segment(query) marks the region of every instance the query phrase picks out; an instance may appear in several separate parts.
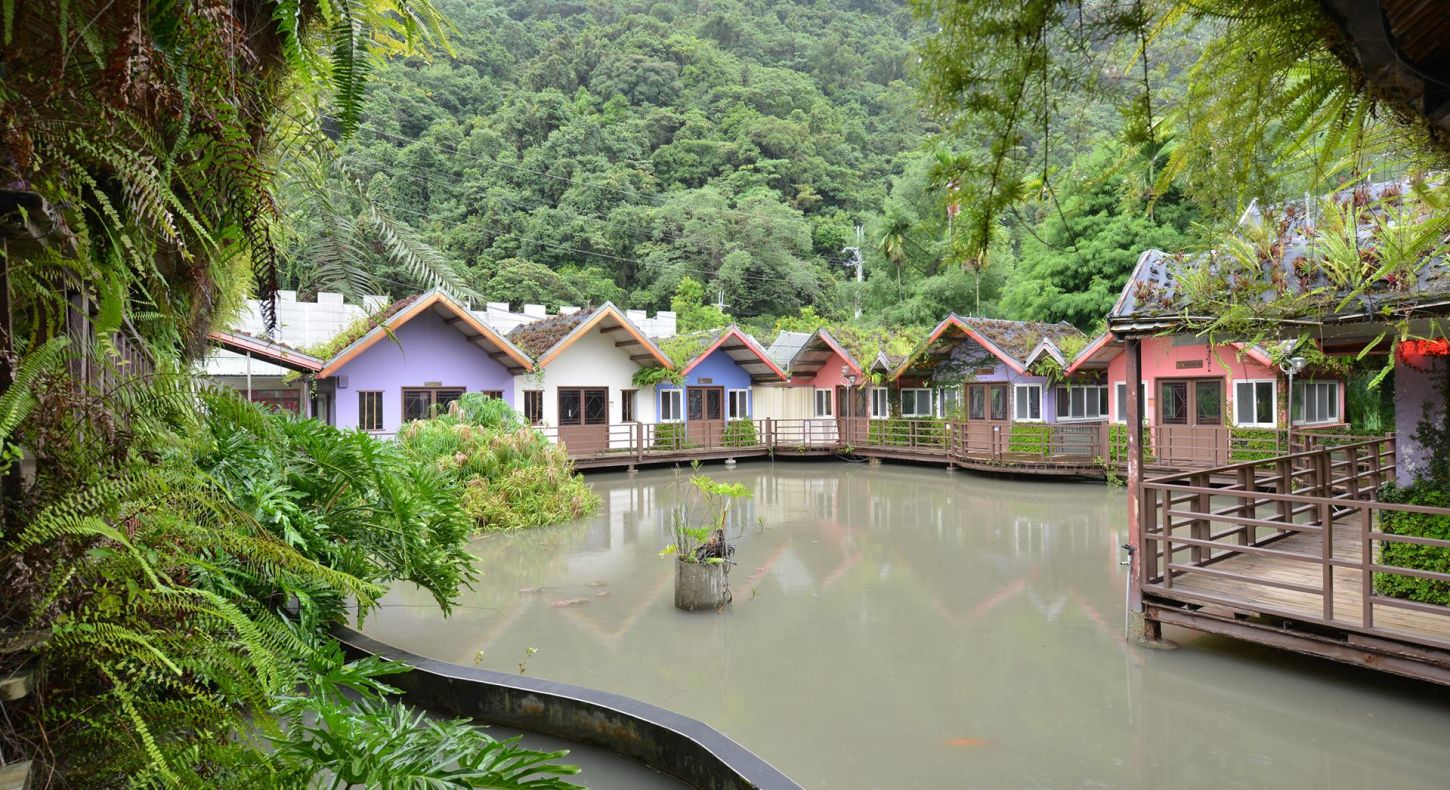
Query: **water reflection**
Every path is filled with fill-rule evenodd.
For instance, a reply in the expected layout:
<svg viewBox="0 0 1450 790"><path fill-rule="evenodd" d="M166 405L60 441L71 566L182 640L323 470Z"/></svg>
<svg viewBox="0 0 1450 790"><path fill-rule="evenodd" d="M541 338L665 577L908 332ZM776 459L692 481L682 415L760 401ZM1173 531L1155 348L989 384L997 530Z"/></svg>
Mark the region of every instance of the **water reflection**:
<svg viewBox="0 0 1450 790"><path fill-rule="evenodd" d="M1172 653L1142 652L1122 640L1124 580L1118 561L1125 515L1123 493L1100 485L1001 480L928 468L800 463L756 463L710 473L752 487L756 497L739 512L735 606L724 614L685 614L671 608L672 562L655 555L669 541L668 508L674 496L670 471L590 478L603 501L599 514L579 524L479 540L475 547L485 575L454 618L439 620L416 590L395 590L366 629L371 635L436 658L494 668L572 682L636 696L705 720L763 755L809 787L1450 787L1450 761L1442 747L1450 733L1450 707L1440 689L1188 634L1176 634L1186 648Z"/></svg>

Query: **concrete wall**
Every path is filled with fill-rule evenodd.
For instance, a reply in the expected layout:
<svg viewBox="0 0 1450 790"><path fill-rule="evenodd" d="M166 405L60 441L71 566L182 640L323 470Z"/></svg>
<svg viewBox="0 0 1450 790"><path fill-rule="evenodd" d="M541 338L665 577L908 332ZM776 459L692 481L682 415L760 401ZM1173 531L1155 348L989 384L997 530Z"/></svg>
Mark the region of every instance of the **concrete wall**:
<svg viewBox="0 0 1450 790"><path fill-rule="evenodd" d="M1397 454L1397 483L1407 486L1425 472L1428 459L1427 449L1413 438L1428 406L1435 416L1443 417L1445 406L1439 388L1449 362L1448 358L1401 354L1395 368L1395 423Z"/></svg>
<svg viewBox="0 0 1450 790"><path fill-rule="evenodd" d="M395 432L402 422L402 388L433 382L445 387L461 387L470 392L500 390L506 402L514 406L514 377L482 348L468 341L462 333L448 325L431 309L394 330L395 340L385 337L346 364L334 377L337 386L333 411L336 426L347 428L358 427L359 391L376 390L383 392L383 430L388 433Z"/></svg>
<svg viewBox="0 0 1450 790"><path fill-rule="evenodd" d="M749 374L742 368L722 349L717 349L698 363L685 378L685 388L700 386L713 387L722 387L726 390L742 389L748 392L752 389L752 381ZM658 389L662 391L678 388L672 384L662 384ZM659 397L658 392L655 397L657 410ZM752 402L750 415L754 415ZM747 396L748 400L753 401L753 397ZM688 411L686 403L686 417Z"/></svg>
<svg viewBox="0 0 1450 790"><path fill-rule="evenodd" d="M524 390L543 390L543 426L558 426L558 388L563 387L604 387L609 389L609 424L614 425L622 423L622 391L638 389L631 381L639 366L630 359L629 351L614 346L614 338L598 329L594 329L576 341L538 372L517 377L514 382L515 402L522 408ZM636 422L654 423L657 413L653 391L638 392L635 405Z"/></svg>

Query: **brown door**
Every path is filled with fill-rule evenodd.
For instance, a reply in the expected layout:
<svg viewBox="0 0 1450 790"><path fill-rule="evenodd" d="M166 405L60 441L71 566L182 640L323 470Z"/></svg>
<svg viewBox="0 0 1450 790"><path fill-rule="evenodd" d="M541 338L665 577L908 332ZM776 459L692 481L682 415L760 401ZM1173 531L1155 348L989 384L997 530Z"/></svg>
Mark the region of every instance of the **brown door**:
<svg viewBox="0 0 1450 790"><path fill-rule="evenodd" d="M1227 463L1228 447L1228 433L1224 423L1224 384L1222 379L1164 379L1158 382L1158 437L1156 452L1159 460L1172 465L1202 467Z"/></svg>
<svg viewBox="0 0 1450 790"><path fill-rule="evenodd" d="M725 423L724 394L724 387L688 387L686 391L686 404L687 434L691 443L702 447L716 447L722 444Z"/></svg>
<svg viewBox="0 0 1450 790"><path fill-rule="evenodd" d="M964 439L966 452L973 454L991 454L1004 450L1008 432L1009 387L1005 384L972 384L967 387L966 422Z"/></svg>
<svg viewBox="0 0 1450 790"><path fill-rule="evenodd" d="M836 403L838 407L838 435L844 443L856 446L866 443L869 430L869 391L865 388L849 388L842 386L836 386Z"/></svg>
<svg viewBox="0 0 1450 790"><path fill-rule="evenodd" d="M559 439L571 456L589 455L605 451L608 443L608 388L560 388L558 392L559 426Z"/></svg>

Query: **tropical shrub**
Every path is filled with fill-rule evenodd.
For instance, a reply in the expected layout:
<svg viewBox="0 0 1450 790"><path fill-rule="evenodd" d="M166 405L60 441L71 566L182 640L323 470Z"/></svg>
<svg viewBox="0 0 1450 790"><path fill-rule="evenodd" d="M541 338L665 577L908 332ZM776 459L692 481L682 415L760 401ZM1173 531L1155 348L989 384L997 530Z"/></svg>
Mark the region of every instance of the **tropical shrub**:
<svg viewBox="0 0 1450 790"><path fill-rule="evenodd" d="M1230 449L1229 460L1233 462L1266 460L1283 454L1286 450L1281 441L1281 431L1273 428L1260 428L1230 427Z"/></svg>
<svg viewBox="0 0 1450 790"><path fill-rule="evenodd" d="M729 421L725 428L722 441L725 447L750 447L758 444L757 434L754 421L747 419L738 419Z"/></svg>
<svg viewBox="0 0 1450 790"><path fill-rule="evenodd" d="M1049 448L1051 428L1047 424L1014 422L1010 427L1010 433L1008 445L1009 452L1036 455L1047 455Z"/></svg>
<svg viewBox="0 0 1450 790"><path fill-rule="evenodd" d="M684 448L688 446L687 437L687 427L685 423L660 423L655 426L654 441L651 449L662 450L675 450Z"/></svg>
<svg viewBox="0 0 1450 790"><path fill-rule="evenodd" d="M472 518L476 532L493 531L548 525L577 519L593 511L599 501L573 467L564 450L527 426L521 416L503 401L476 393L466 393L450 407L449 412L430 419L406 423L397 433L397 441L407 455L462 486L462 507Z"/></svg>
<svg viewBox="0 0 1450 790"><path fill-rule="evenodd" d="M867 443L879 446L900 446L945 447L945 428L943 420L932 418L912 418L892 417L885 420L870 420L867 432Z"/></svg>
<svg viewBox="0 0 1450 790"><path fill-rule="evenodd" d="M1109 455L1108 462L1114 464L1126 463L1128 452L1128 439L1127 426L1120 424L1109 425ZM1141 438L1144 454L1144 462L1150 462L1156 460L1153 450L1150 431L1147 425L1142 428Z"/></svg>
<svg viewBox="0 0 1450 790"><path fill-rule="evenodd" d="M1406 543L1383 542L1380 560L1383 565L1450 574L1450 549ZM1375 573L1375 589L1382 594L1405 599L1450 606L1450 586L1443 582L1387 573ZM1386 533L1443 540L1450 540L1450 516L1389 511L1380 511L1380 529ZM1450 491L1429 481L1419 481L1404 487L1388 485L1380 490L1379 501L1445 508L1450 507Z"/></svg>

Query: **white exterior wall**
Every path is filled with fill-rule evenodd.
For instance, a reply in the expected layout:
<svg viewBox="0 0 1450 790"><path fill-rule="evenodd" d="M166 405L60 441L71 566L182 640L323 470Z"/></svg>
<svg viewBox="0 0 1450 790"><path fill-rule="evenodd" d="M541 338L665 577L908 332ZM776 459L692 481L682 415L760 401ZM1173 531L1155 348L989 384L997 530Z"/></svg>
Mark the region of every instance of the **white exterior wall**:
<svg viewBox="0 0 1450 790"><path fill-rule="evenodd" d="M632 380L639 366L629 358L628 350L614 347L614 337L596 328L576 341L539 371L514 377L515 401L522 414L525 390L543 390L543 427L558 427L558 388L563 387L608 387L608 412L610 426L622 425L622 390L638 389ZM636 422L653 423L657 421L656 399L653 387L639 389L634 407ZM621 429L611 428L611 444L627 446L627 436Z"/></svg>

